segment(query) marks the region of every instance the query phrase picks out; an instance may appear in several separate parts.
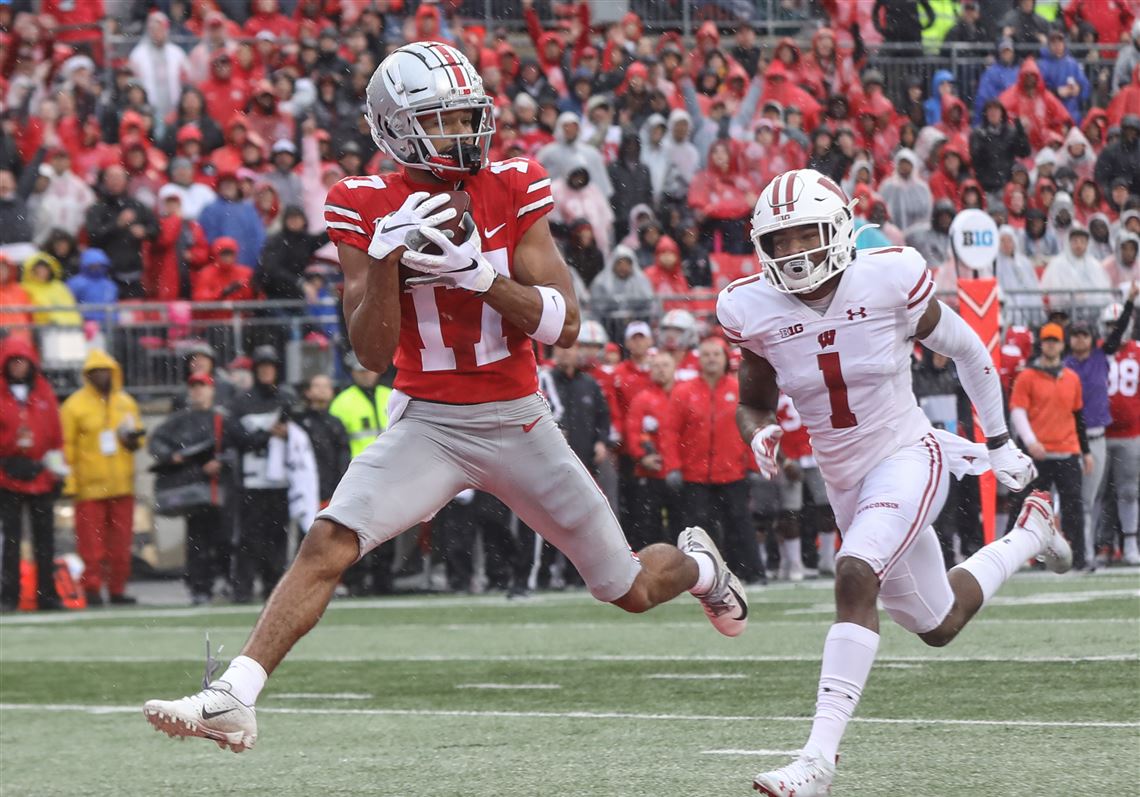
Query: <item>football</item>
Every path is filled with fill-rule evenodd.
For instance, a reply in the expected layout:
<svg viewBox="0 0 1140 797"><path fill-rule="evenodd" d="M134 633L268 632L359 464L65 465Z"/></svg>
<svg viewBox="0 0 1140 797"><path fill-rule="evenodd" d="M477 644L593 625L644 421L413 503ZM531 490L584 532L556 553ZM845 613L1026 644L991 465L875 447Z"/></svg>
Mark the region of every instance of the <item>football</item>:
<svg viewBox="0 0 1140 797"><path fill-rule="evenodd" d="M463 239L465 234L462 226L464 215L469 211L471 203L470 195L464 191L445 192L448 197L448 202L433 212L438 214L448 208L453 208L456 212L453 218L440 224L437 228L454 241ZM409 247L427 254L438 255L443 253L439 246L424 239L416 230L408 239Z"/></svg>

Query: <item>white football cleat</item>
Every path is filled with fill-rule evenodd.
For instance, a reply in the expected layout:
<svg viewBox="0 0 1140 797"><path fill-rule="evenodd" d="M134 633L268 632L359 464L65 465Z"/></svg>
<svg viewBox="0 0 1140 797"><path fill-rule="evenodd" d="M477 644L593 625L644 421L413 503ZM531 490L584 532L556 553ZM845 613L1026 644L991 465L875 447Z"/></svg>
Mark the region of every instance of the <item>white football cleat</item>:
<svg viewBox="0 0 1140 797"><path fill-rule="evenodd" d="M1051 494L1043 491L1033 491L1025 501L1017 521L1017 525L1034 533L1041 540L1042 546L1037 558L1042 561L1050 571L1059 574L1067 572L1071 569L1073 560L1072 549L1058 527L1056 517L1053 511Z"/></svg>
<svg viewBox="0 0 1140 797"><path fill-rule="evenodd" d="M757 775L754 779L753 789L770 797L823 797L831 794L831 786L835 773L835 765L827 761L821 756L811 751L803 750L797 759L784 767Z"/></svg>
<svg viewBox="0 0 1140 797"><path fill-rule="evenodd" d="M677 545L680 550L691 556L707 556L713 563L716 573L713 587L703 595L696 596L714 627L725 636L734 637L742 633L747 625L748 607L747 600L742 584L727 566L709 535L699 527L688 527L679 536Z"/></svg>
<svg viewBox="0 0 1140 797"><path fill-rule="evenodd" d="M222 750L228 748L237 753L253 747L257 739L257 730L255 709L242 703L231 693L229 683L219 680L212 683L197 694L171 701L151 700L144 704L143 711L148 723L172 737L200 737L214 740Z"/></svg>

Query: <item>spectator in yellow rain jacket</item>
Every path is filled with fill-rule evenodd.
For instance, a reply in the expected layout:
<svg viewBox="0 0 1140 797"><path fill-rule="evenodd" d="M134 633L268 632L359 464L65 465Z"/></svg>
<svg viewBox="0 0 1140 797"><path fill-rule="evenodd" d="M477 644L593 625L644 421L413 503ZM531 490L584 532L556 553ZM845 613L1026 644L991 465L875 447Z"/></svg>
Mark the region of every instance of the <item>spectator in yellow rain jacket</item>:
<svg viewBox="0 0 1140 797"><path fill-rule="evenodd" d="M144 433L137 403L122 388L122 374L118 362L104 351L90 351L83 368L84 384L63 403L61 410L65 456L72 472L65 490L75 496L75 521L77 550L85 565L82 581L89 605L103 605L102 588L106 584L111 604L133 604L136 600L124 593L130 572L135 482L135 452L142 444Z"/></svg>
<svg viewBox="0 0 1140 797"><path fill-rule="evenodd" d="M33 255L24 261L22 286L31 299L33 305L48 308L72 308L76 306L75 298L62 279L62 266L56 258L41 252ZM82 324L82 318L77 311L65 309L56 309L33 313L35 324L49 324L59 326L78 326Z"/></svg>

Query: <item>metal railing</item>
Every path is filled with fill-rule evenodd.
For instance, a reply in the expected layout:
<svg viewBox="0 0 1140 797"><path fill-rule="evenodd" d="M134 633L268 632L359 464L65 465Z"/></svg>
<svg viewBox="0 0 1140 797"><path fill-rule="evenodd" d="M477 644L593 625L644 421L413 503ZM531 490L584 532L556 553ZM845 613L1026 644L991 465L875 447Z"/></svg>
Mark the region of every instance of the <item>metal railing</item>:
<svg viewBox="0 0 1140 797"><path fill-rule="evenodd" d="M296 384L319 372L343 378L343 355L349 347L337 307L330 305L316 307L291 300L194 304L188 315L188 303L127 303L112 305L81 305L79 309L87 319L82 326L42 324L4 326L4 334L30 334L40 349L43 369L61 395L79 387L80 371L89 349L103 349L116 358L122 369L126 388L139 398L164 398L182 390L186 376L186 359L194 347L205 341L213 348L216 363L223 366L261 344L273 345L283 356L286 382ZM1001 312L1002 326L1020 325L1035 328L1046 321L1051 311L1064 310L1072 320L1096 322L1105 306L1120 299L1118 291L1050 291L1005 293ZM646 321L655 326L667 309L688 307L708 331L715 327L715 291L705 290L686 295L666 296L619 305L586 307L584 313L601 321L613 340L622 340L625 326L632 321ZM76 308L5 307L5 313L38 312ZM939 295L947 304L957 304L956 295Z"/></svg>

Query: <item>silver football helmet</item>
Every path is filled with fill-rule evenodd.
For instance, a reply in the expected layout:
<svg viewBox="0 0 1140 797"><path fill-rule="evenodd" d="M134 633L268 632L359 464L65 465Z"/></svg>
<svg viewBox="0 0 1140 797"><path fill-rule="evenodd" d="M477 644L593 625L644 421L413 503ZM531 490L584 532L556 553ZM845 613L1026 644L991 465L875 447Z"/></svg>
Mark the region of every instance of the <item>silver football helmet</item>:
<svg viewBox="0 0 1140 797"><path fill-rule="evenodd" d="M367 118L375 143L402 166L429 171L439 178L457 180L476 173L488 162L488 154L495 128L492 99L485 94L481 77L469 60L456 48L440 42L422 42L404 45L387 56L377 68L367 87ZM468 108L472 114L471 133L443 133L443 115L449 112Z"/></svg>

